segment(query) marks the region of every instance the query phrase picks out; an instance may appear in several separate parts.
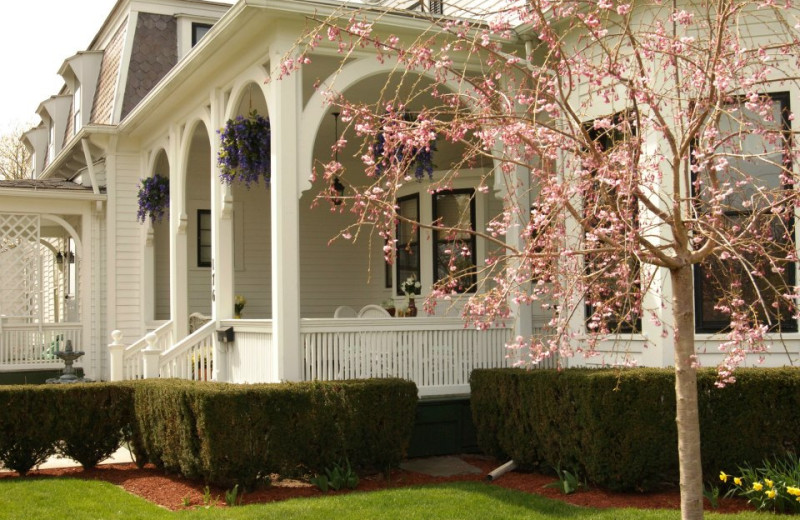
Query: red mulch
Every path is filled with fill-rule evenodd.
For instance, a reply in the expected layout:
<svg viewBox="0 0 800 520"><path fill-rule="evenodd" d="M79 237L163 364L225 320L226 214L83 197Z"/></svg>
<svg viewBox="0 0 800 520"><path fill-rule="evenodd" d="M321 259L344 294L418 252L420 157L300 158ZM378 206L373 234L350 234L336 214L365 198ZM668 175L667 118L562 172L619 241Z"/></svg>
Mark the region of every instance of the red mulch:
<svg viewBox="0 0 800 520"><path fill-rule="evenodd" d="M69 476L77 478L103 480L120 486L127 491L171 510L183 509L187 500L191 507L204 504L203 493L205 486L201 483L188 480L176 475L167 475L150 465L141 470L132 464L114 464L100 466L89 471L78 468L49 469L30 472L30 477L45 477ZM556 489L543 487L556 479L552 476L514 471L504 475L491 484L529 493L533 493L580 506L599 508L618 508L625 507L655 509L680 509L679 491L676 487L644 494L636 493L617 493L591 487L566 496ZM362 476L357 491L361 492L416 485L462 481L481 481L487 473L501 464L495 460L483 457L463 456L464 460L482 470L482 474L436 477L403 470L393 470L388 480L381 474ZM244 494L242 504L273 502L298 497L311 497L323 495L312 484L296 480L279 480L269 485ZM717 512L728 513L753 510L744 499L720 498ZM212 487L210 491L218 506L224 506L224 490ZM2 473L0 478L19 478L16 473ZM706 510L711 511L710 505L706 502Z"/></svg>

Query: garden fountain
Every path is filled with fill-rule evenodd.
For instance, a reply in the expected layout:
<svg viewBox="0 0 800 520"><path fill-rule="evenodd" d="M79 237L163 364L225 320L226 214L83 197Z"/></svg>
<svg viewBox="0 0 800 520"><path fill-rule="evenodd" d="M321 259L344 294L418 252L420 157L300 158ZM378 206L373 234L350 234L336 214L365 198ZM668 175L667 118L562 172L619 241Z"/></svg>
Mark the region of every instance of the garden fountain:
<svg viewBox="0 0 800 520"><path fill-rule="evenodd" d="M79 378L74 367L73 366L73 362L85 354L83 351L74 351L73 349L71 340L66 340L65 350L56 350L55 356L64 361L65 366L60 377L47 379L46 383L64 384L86 382L90 382L93 380L80 377Z"/></svg>

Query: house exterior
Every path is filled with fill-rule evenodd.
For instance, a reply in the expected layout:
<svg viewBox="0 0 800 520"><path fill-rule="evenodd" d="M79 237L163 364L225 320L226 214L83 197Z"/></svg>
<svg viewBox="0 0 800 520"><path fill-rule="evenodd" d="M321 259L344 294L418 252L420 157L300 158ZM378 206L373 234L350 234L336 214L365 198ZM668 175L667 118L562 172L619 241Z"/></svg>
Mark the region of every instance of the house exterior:
<svg viewBox="0 0 800 520"><path fill-rule="evenodd" d="M88 377L105 380L163 377L249 382L398 376L416 380L422 398L466 396L471 369L512 365L503 346L514 336L534 334L543 316L536 308L516 306L507 325L484 331L465 329L459 315L460 301L438 306L436 315L410 318L370 317L334 318L338 307L361 309L388 299L406 304L398 285L411 273L419 279L423 298L437 278L434 239L427 230L417 231L415 258L405 258L388 268L383 260L383 240L366 237L353 243L329 242L353 217L325 201L314 203L321 186L310 179L313 162L329 158L337 122L315 85L328 83L349 96L375 102L394 65L377 63L368 49L354 54L343 66L335 48L319 47L310 66L268 83L304 29L307 15L332 10L337 4L323 1L241 0L233 5L197 0L119 0L88 49L67 58L59 71L65 86L36 109L43 122L25 134L24 141L33 153L32 181L0 183L0 371L22 371L61 365L52 353L68 340L86 353L80 363ZM271 123L272 185L228 186L218 181L219 130L228 120L257 111ZM422 184L410 183L399 192L398 206L427 223L441 215L466 215L480 228L504 208L501 182L486 194L475 189L490 165L464 170L450 193L431 195ZM643 322L642 329L621 339L622 348L608 344L607 364L624 355L650 367L672 365L671 346L652 325ZM157 174L170 180L170 216L162 222L137 222L137 195L141 179ZM402 37L412 37L424 29L425 21L391 14L382 21ZM715 334L697 333L709 351L700 356L705 365L715 365ZM788 333L781 339L790 356L797 358L800 335ZM489 245L478 239L472 245L478 264L486 257ZM235 297L246 298L242 319L234 319ZM459 149L442 144L438 154L456 156ZM786 356L768 355L767 364L784 365ZM353 154L342 153L342 161L357 169ZM800 106L796 91L790 91L791 103Z"/></svg>

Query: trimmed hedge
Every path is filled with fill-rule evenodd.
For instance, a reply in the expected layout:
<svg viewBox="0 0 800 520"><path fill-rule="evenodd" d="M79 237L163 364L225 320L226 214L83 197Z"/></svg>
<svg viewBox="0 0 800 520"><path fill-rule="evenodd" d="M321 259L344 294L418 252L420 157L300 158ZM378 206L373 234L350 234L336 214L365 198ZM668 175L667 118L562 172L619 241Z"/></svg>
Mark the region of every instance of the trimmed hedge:
<svg viewBox="0 0 800 520"><path fill-rule="evenodd" d="M123 430L128 427L132 416L132 392L130 388L114 384L93 383L89 384L26 386L0 386L0 464L23 475L56 452L80 462L86 468L92 467L118 449L123 437Z"/></svg>
<svg viewBox="0 0 800 520"><path fill-rule="evenodd" d="M140 381L134 384L136 429L147 459L159 467L224 487L236 484L247 488L271 473L290 474L309 471L318 472L335 462L347 458L353 466L387 468L397 465L404 456L412 432L417 396L416 386L412 382L392 379L291 383L264 385L240 385L163 380Z"/></svg>
<svg viewBox="0 0 800 520"><path fill-rule="evenodd" d="M473 371L471 378L473 419L477 429L479 444L486 453L513 459L524 467L560 467L576 471L591 482L616 490L649 490L664 482L677 482L679 478L675 416L674 373L669 369L637 369L620 370L596 369L540 370L498 369ZM741 369L736 372L737 382L721 389L715 387L716 375L713 370L703 370L697 375L704 475L710 480L723 469L731 471L743 463L759 464L764 458L800 451L800 370L788 369Z"/></svg>

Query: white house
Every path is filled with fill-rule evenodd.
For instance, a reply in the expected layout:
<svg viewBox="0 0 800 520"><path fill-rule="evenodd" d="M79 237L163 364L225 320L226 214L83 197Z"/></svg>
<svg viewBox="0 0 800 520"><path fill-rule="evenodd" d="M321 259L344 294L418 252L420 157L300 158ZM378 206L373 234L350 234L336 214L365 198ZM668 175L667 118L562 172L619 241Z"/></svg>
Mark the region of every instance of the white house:
<svg viewBox="0 0 800 520"><path fill-rule="evenodd" d="M0 371L21 371L60 366L51 351L68 340L87 353L79 365L95 380L167 377L243 382L398 376L415 380L423 397L466 396L471 369L510 365L503 345L514 335L536 333L537 309L516 308L509 324L483 332L464 328L456 303L431 316L393 318L367 307L389 299L405 305L397 286L412 272L420 280L423 298L436 280L434 236L417 230L415 254L387 268L380 239L328 243L352 218L327 202L313 204L321 186L310 181L313 162L329 158L337 123L314 85L329 82L353 99L376 100L394 65L377 63L368 48L343 64L335 48L319 47L311 64L278 81L267 81L305 28L307 15L332 10L337 4L319 0L241 0L233 5L197 0L119 0L87 50L67 58L58 72L64 79L63 89L37 107L43 123L26 133L23 140L33 153L33 180L0 182ZM219 131L228 119L256 111L271 123L272 186L228 187L218 180ZM503 209L502 185L488 193L476 192L477 179L490 170L479 166L462 173L452 191L432 196L421 183L405 186L398 201L401 210L430 223L435 216L468 216L480 228ZM137 194L141 180L156 174L170 178L169 220L143 224L137 222ZM657 340L649 350L640 345L660 334L647 324L624 339L626 353L647 366L672 365L670 346ZM425 29L425 21L398 14L385 16L380 22L403 37L412 37ZM440 143L436 162L443 166L460 153L455 145ZM797 357L800 335L793 333L783 335L786 348ZM488 245L479 239L471 244L479 265L487 253ZM339 307L365 309L364 316L333 317ZM236 295L248 300L241 319L233 319ZM448 14L448 3L432 2L421 6ZM354 171L359 161L344 152L340 159ZM698 338L712 345L715 335L698 332ZM776 355L767 364L785 364ZM800 106L795 90L790 103Z"/></svg>

